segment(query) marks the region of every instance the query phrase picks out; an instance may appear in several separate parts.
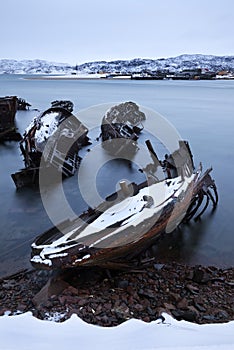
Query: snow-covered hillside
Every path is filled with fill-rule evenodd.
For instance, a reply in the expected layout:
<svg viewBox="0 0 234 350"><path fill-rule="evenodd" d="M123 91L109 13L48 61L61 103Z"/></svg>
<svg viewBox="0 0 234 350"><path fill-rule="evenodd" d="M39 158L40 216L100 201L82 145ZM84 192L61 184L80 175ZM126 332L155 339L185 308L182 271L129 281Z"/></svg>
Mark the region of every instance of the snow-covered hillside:
<svg viewBox="0 0 234 350"><path fill-rule="evenodd" d="M131 60L101 61L84 63L75 67L70 64L49 62L42 60L23 60L21 61L4 59L0 60L0 74L6 73L9 74L70 74L75 71L81 74L94 74L99 72L112 73L129 73L147 71L155 71L160 70L164 71L177 72L187 69L202 68L211 71L230 70L234 71L234 56L217 56L196 54L192 55L185 54L176 57L155 59L146 59L136 58Z"/></svg>
<svg viewBox="0 0 234 350"><path fill-rule="evenodd" d="M73 68L71 65L63 63L48 62L44 60L38 60L40 59L32 60L21 60L21 61L6 59L0 59L0 74L5 74L3 73L10 74L59 74L70 73Z"/></svg>
<svg viewBox="0 0 234 350"><path fill-rule="evenodd" d="M103 61L97 62L86 63L79 66L77 68L79 72L94 73L101 71L112 73L117 72L124 73L141 72L146 70L153 71L161 70L164 71L177 72L182 70L187 69L201 68L211 70L209 71L230 70L228 69L234 70L234 56L225 56L195 55L181 55L179 56L165 59L163 58L155 60L151 59L144 59L138 58L131 60L122 60L107 62Z"/></svg>

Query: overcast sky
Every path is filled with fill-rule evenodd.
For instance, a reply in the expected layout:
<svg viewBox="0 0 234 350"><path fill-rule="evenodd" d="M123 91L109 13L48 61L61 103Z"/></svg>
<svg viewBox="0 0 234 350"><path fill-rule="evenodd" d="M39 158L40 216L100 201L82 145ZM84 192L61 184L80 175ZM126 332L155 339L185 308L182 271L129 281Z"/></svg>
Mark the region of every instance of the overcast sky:
<svg viewBox="0 0 234 350"><path fill-rule="evenodd" d="M57 62L80 63L99 60L128 59L137 57L150 58L170 57L185 53L198 53L218 55L234 55L234 0L228 0L77 0L7 0L1 2L1 19L0 24L1 34L0 58L21 59L44 59Z"/></svg>

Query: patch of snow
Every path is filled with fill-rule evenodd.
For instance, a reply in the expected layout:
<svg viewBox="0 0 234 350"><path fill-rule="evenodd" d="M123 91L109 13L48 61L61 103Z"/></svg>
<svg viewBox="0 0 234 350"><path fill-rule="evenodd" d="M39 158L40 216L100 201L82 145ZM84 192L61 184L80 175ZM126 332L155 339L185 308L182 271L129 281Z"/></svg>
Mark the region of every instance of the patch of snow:
<svg viewBox="0 0 234 350"><path fill-rule="evenodd" d="M42 152L43 152L44 148L44 145L47 140L57 129L59 123L58 116L59 118L59 113L53 112L49 112L51 113L47 113L41 118L40 123L41 123L39 129L36 130L35 135L35 140L36 148Z"/></svg>
<svg viewBox="0 0 234 350"><path fill-rule="evenodd" d="M47 312L46 314L45 312L45 320L48 321L59 322L64 319L64 318L66 315L66 313L62 313L56 312L51 313Z"/></svg>
<svg viewBox="0 0 234 350"><path fill-rule="evenodd" d="M80 259L76 259L75 262L79 262L83 260L88 259L90 258L90 254L88 254L84 256Z"/></svg>
<svg viewBox="0 0 234 350"><path fill-rule="evenodd" d="M1 350L44 350L49 350L53 349L60 350L77 348L81 349L110 350L151 350L155 349L160 350L234 350L234 321L224 324L214 324L200 325L194 324L184 321L177 321L167 314L163 314L165 321L158 320L148 323L134 319L129 320L116 327L106 328L88 324L83 321L75 315L72 315L70 319L62 323L58 323L39 320L35 318L34 319L30 312L16 316L4 316L0 317L0 326ZM55 319L49 315L50 320Z"/></svg>
<svg viewBox="0 0 234 350"><path fill-rule="evenodd" d="M68 245L58 246L56 247L51 245L45 246L43 250L42 250L40 254L41 258L45 259L45 255L60 254L62 251L72 247L76 245L76 243L72 244L74 245Z"/></svg>
<svg viewBox="0 0 234 350"><path fill-rule="evenodd" d="M35 255L31 260L31 262L36 263L42 263L49 266L52 266L52 263L50 259L54 258L55 257L63 257L69 254L67 253L60 253L63 251L69 248L73 247L77 245L77 243L76 243L72 245L68 245L58 246L56 247L52 245L38 246L39 248L42 247L43 247L42 252L41 250L40 255ZM32 247L36 247L36 245L32 245ZM54 241L57 242L59 241ZM46 255L46 259L45 257Z"/></svg>
<svg viewBox="0 0 234 350"><path fill-rule="evenodd" d="M11 311L8 310L4 312L5 317L6 316L10 316L11 315Z"/></svg>
<svg viewBox="0 0 234 350"><path fill-rule="evenodd" d="M31 262L37 263L41 263L46 265L51 266L52 264L51 260L47 259L42 259L39 255L35 255L31 260Z"/></svg>
<svg viewBox="0 0 234 350"><path fill-rule="evenodd" d="M64 257L68 255L68 253L60 253L58 254L53 254L49 255L49 259L57 258L62 257Z"/></svg>
<svg viewBox="0 0 234 350"><path fill-rule="evenodd" d="M194 177L194 173L190 178L182 182L181 181L181 177L175 178L174 181L167 185L168 181L166 180L160 182L144 188L139 191L139 193L134 196L126 198L103 213L93 222L88 225L82 232L78 234L77 239L79 239L100 231L118 222L123 221L121 227L115 230L111 235L113 235L119 232L123 229L131 225L137 226L141 222L147 218L149 218L161 210L167 201L171 200L172 195L177 196L186 189L189 183ZM154 203L152 208L145 208L146 202L143 198L149 194L153 199ZM102 239L109 237L109 234Z"/></svg>

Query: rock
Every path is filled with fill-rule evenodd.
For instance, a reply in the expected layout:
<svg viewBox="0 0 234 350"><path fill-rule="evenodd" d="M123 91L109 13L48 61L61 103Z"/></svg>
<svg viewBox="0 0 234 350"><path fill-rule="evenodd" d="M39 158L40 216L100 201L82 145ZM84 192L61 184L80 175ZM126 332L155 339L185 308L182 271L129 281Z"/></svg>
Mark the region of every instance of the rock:
<svg viewBox="0 0 234 350"><path fill-rule="evenodd" d="M6 313L5 312L9 311L9 308L1 307L0 308L0 316L2 316Z"/></svg>
<svg viewBox="0 0 234 350"><path fill-rule="evenodd" d="M79 299L75 296L69 295L67 295L65 296L66 304L76 304Z"/></svg>
<svg viewBox="0 0 234 350"><path fill-rule="evenodd" d="M8 280L4 281L4 283L2 284L2 288L5 289L9 290L10 289L16 285L16 281L14 280Z"/></svg>
<svg viewBox="0 0 234 350"><path fill-rule="evenodd" d="M17 309L18 310L24 312L27 308L28 307L24 304L18 304Z"/></svg>
<svg viewBox="0 0 234 350"><path fill-rule="evenodd" d="M173 310L177 308L173 305L165 302L163 304L166 309L169 310Z"/></svg>
<svg viewBox="0 0 234 350"><path fill-rule="evenodd" d="M187 290L193 294L198 294L199 292L199 288L196 288L198 287L191 285L193 284L187 284L186 287Z"/></svg>
<svg viewBox="0 0 234 350"><path fill-rule="evenodd" d="M166 265L164 264L154 264L154 268L159 271L160 270Z"/></svg>
<svg viewBox="0 0 234 350"><path fill-rule="evenodd" d="M194 306L190 305L189 304L188 309L193 312L198 316L199 315L198 311Z"/></svg>
<svg viewBox="0 0 234 350"><path fill-rule="evenodd" d="M177 308L180 309L187 309L188 307L188 301L184 298L180 300L177 304Z"/></svg>
<svg viewBox="0 0 234 350"><path fill-rule="evenodd" d="M85 305L89 303L89 301L85 299L80 299L78 302L78 304L80 307Z"/></svg>
<svg viewBox="0 0 234 350"><path fill-rule="evenodd" d="M214 322L216 319L217 318L213 315L203 315L202 318L204 320Z"/></svg>
<svg viewBox="0 0 234 350"><path fill-rule="evenodd" d="M102 313L103 311L103 306L102 305L98 305L95 311L95 315L98 315Z"/></svg>
<svg viewBox="0 0 234 350"><path fill-rule="evenodd" d="M122 319L125 318L123 319L128 319L130 315L129 312L129 308L124 304L121 305L117 307L115 307L111 309L112 313L115 313L116 314L118 318Z"/></svg>
<svg viewBox="0 0 234 350"><path fill-rule="evenodd" d="M70 285L66 282L62 280L55 280L51 278L52 279L49 279L45 286L35 295L32 301L34 305L38 307L39 306L42 304L45 304L52 295L56 295L60 294L63 290L69 286Z"/></svg>
<svg viewBox="0 0 234 350"><path fill-rule="evenodd" d="M157 312L150 307L147 307L147 312L150 316L154 316L156 313Z"/></svg>
<svg viewBox="0 0 234 350"><path fill-rule="evenodd" d="M64 292L64 294L73 295L78 295L78 291L77 288L73 287L74 286L69 285Z"/></svg>
<svg viewBox="0 0 234 350"><path fill-rule="evenodd" d="M191 322L195 322L197 318L197 313L190 310L186 310L176 309L171 311L172 315L178 320L183 320Z"/></svg>
<svg viewBox="0 0 234 350"><path fill-rule="evenodd" d="M199 267L198 268L194 268L196 269L194 270L192 280L197 283L205 283L209 281L210 280L210 276L203 268Z"/></svg>
<svg viewBox="0 0 234 350"><path fill-rule="evenodd" d="M68 313L68 317L70 317L74 314L78 315L79 313L79 309L73 308L71 309L70 309Z"/></svg>
<svg viewBox="0 0 234 350"><path fill-rule="evenodd" d="M143 311L144 309L143 305L141 304L135 304L134 306L134 310L138 311L139 312Z"/></svg>
<svg viewBox="0 0 234 350"><path fill-rule="evenodd" d="M223 319L228 319L229 318L229 314L224 310L220 310L217 315L218 318Z"/></svg>
<svg viewBox="0 0 234 350"><path fill-rule="evenodd" d="M170 297L174 300L172 301L179 302L180 298L181 299L180 297L181 296L176 293L171 292L170 295Z"/></svg>
<svg viewBox="0 0 234 350"><path fill-rule="evenodd" d="M193 278L194 272L192 271L188 271L186 275L186 278L190 280L194 279Z"/></svg>
<svg viewBox="0 0 234 350"><path fill-rule="evenodd" d="M104 303L103 305L103 309L108 310L110 310L112 306L112 305L109 301L108 303ZM121 308L123 311L124 307L125 306L121 306L116 308L119 308L117 309Z"/></svg>
<svg viewBox="0 0 234 350"><path fill-rule="evenodd" d="M117 281L117 287L122 289L126 289L129 285L129 282L126 280L119 280L121 281Z"/></svg>
<svg viewBox="0 0 234 350"><path fill-rule="evenodd" d="M146 316L142 318L143 321L149 323L150 321L150 317Z"/></svg>
<svg viewBox="0 0 234 350"><path fill-rule="evenodd" d="M106 326L111 324L111 321L114 322L114 319L113 318L111 319L106 315L102 316L101 319L102 323Z"/></svg>
<svg viewBox="0 0 234 350"><path fill-rule="evenodd" d="M155 294L152 290L148 289L144 290L140 289L138 292L138 295L142 297L142 296L145 297L155 299L156 295Z"/></svg>
<svg viewBox="0 0 234 350"><path fill-rule="evenodd" d="M196 302L194 302L194 305L196 309L200 312L206 312L206 308L204 307L200 304Z"/></svg>

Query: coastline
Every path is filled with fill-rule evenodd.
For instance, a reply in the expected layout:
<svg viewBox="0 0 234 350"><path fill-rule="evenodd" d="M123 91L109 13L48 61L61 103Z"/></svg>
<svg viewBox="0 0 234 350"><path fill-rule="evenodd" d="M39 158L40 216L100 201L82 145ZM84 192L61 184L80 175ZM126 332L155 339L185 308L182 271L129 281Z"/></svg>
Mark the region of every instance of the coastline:
<svg viewBox="0 0 234 350"><path fill-rule="evenodd" d="M28 77L24 77L25 80L112 80L110 81L117 80L123 80L144 81L166 81L172 80L189 81L201 81L206 80L221 81L223 80L228 81L226 80L234 81L234 77L218 77L210 79L191 79L175 78L177 79L169 78L159 78L161 79L155 78L156 79L152 78L143 77L133 78L129 75L120 76L106 76L103 74L88 74L86 75L32 75Z"/></svg>
<svg viewBox="0 0 234 350"><path fill-rule="evenodd" d="M55 321L62 322L70 318L74 313L87 323L110 327L118 325L127 320L134 318L149 322L157 320L165 312L178 320L184 320L198 324L217 323L225 323L234 319L233 298L234 268L219 269L215 267L190 266L182 264L158 262L146 267L123 272L119 271L109 271L98 269L75 270L53 274L43 271L36 270L24 271L0 280L1 291L0 296L1 300L0 315L14 315L31 311L34 316L40 319L45 320L57 314Z"/></svg>

